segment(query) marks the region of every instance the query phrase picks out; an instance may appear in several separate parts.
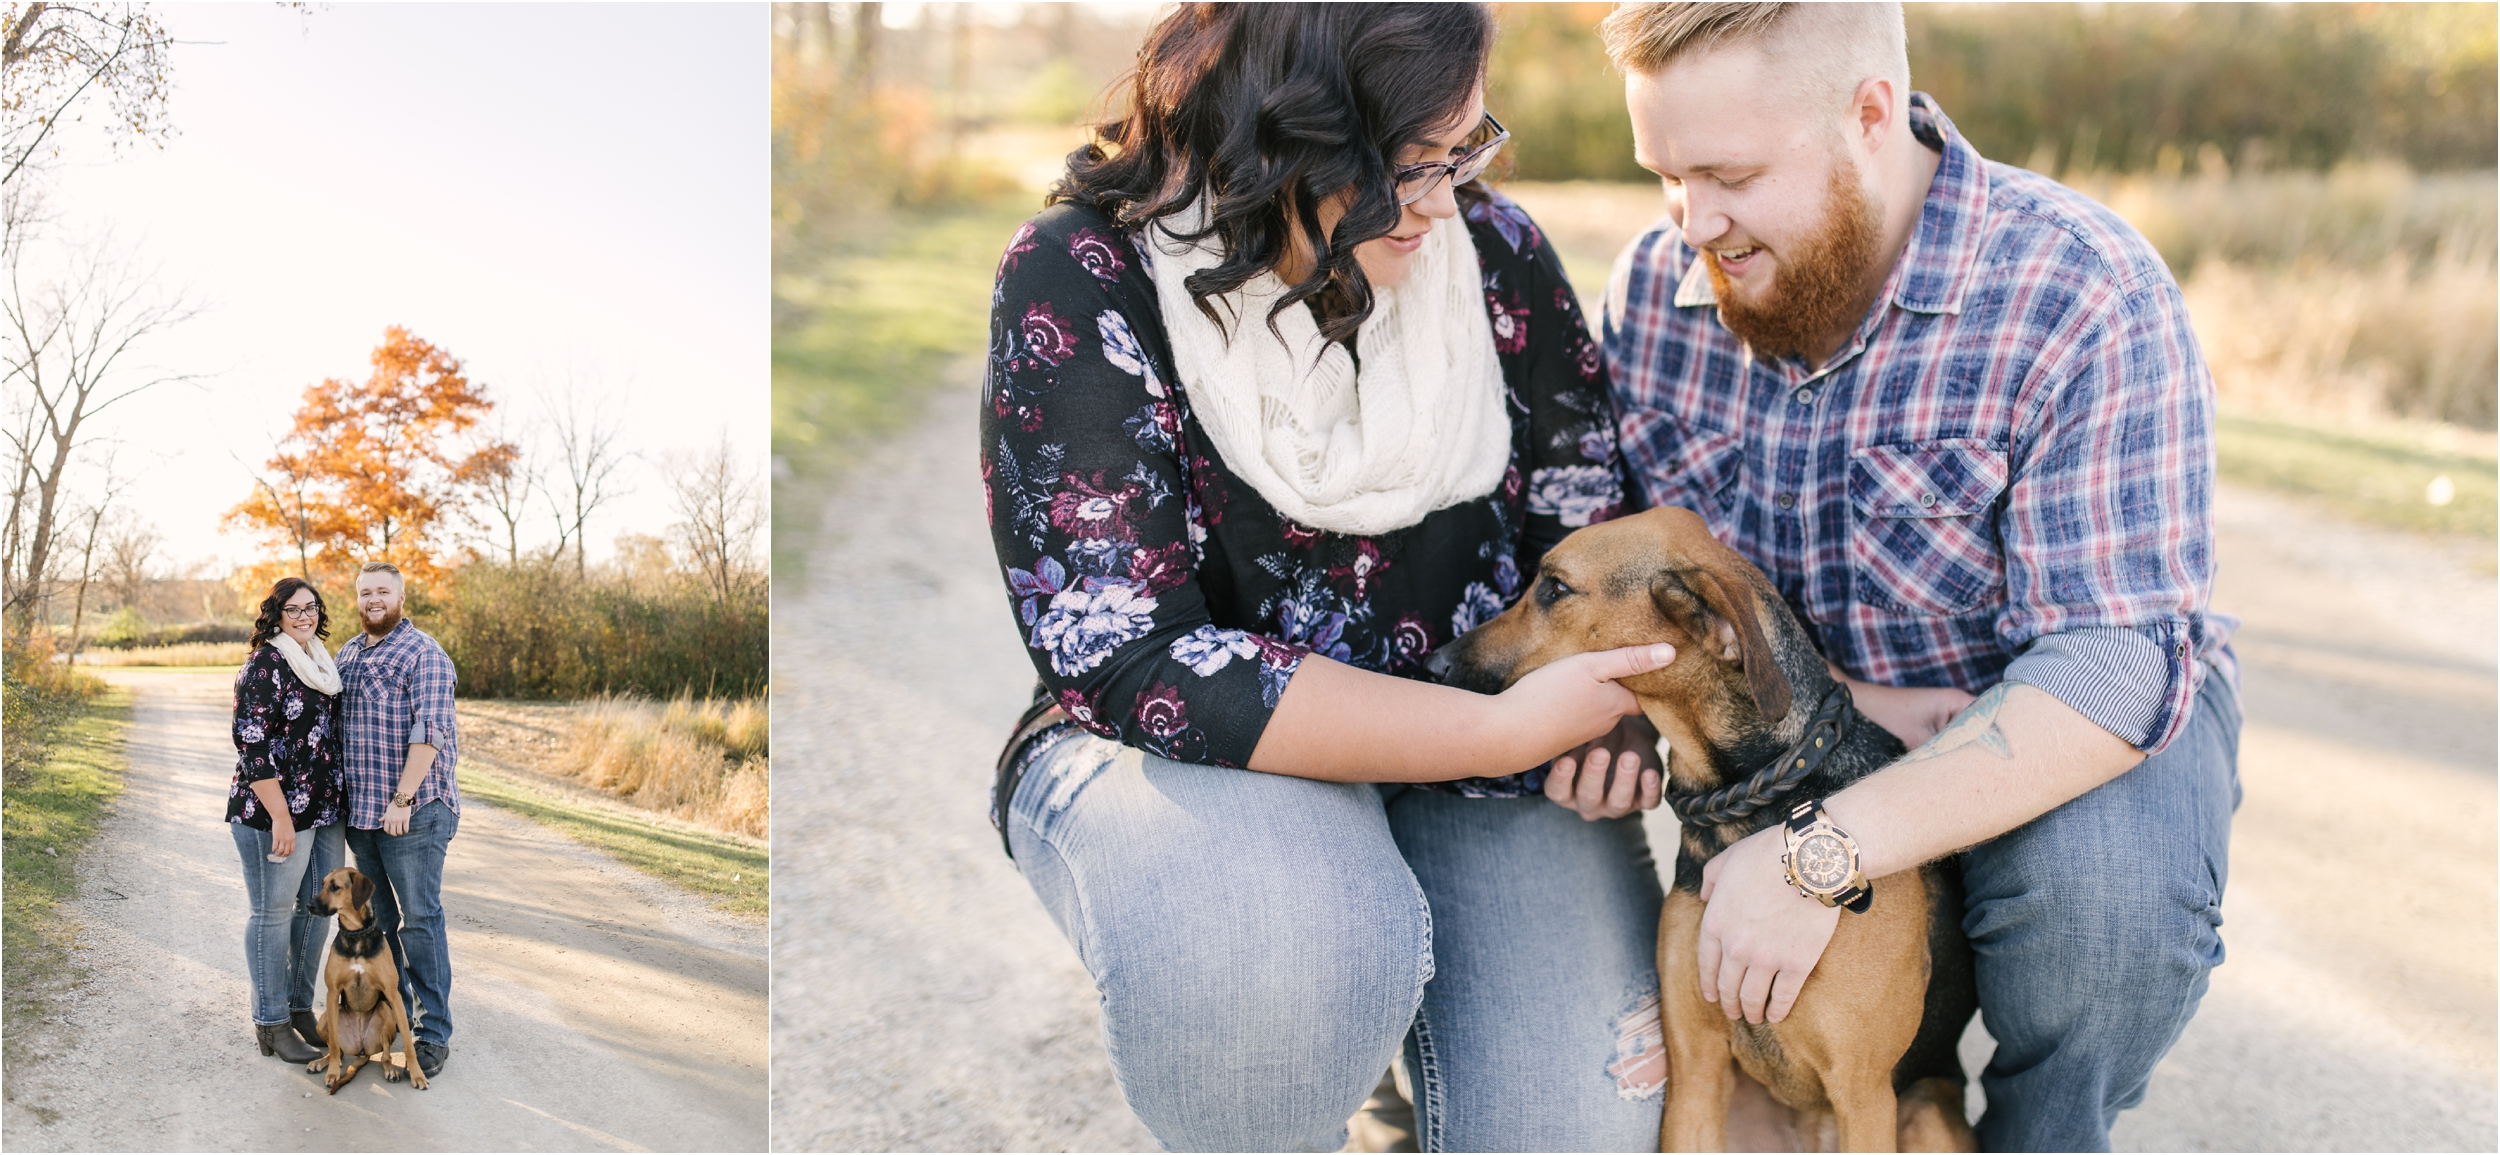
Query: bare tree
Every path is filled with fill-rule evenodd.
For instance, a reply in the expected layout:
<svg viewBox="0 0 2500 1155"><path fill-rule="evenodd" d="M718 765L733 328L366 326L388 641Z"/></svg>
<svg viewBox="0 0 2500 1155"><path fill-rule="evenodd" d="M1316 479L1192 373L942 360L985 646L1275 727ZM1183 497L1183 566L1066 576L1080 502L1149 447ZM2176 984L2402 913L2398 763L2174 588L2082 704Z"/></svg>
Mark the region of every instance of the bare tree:
<svg viewBox="0 0 2500 1155"><path fill-rule="evenodd" d="M156 562L164 539L153 523L125 506L110 516L97 570L99 583L116 608L134 608L143 600L150 584L158 576Z"/></svg>
<svg viewBox="0 0 2500 1155"><path fill-rule="evenodd" d="M117 477L109 454L103 466L103 483L97 496L78 505L65 520L71 532L78 533L79 569L74 583L75 597L69 632L68 659L74 663L84 643L83 625L90 589L98 574L98 546L102 530L128 480Z"/></svg>
<svg viewBox="0 0 2500 1155"><path fill-rule="evenodd" d="M160 288L152 270L139 268L129 254L103 239L72 252L62 275L29 288L25 282L24 246L20 237L5 253L7 283L0 300L0 382L7 388L13 503L7 531L5 585L0 601L18 637L30 635L40 601L47 597L64 482L76 451L93 436L92 422L113 405L155 385L195 379L195 375L166 372L138 363L133 353L146 341L197 315L199 308L178 292Z"/></svg>
<svg viewBox="0 0 2500 1155"><path fill-rule="evenodd" d="M725 432L714 446L696 453L670 454L665 471L679 522L674 526L681 548L717 601L726 604L746 589L762 570L756 546L766 519L758 476L741 462Z"/></svg>
<svg viewBox="0 0 2500 1155"><path fill-rule="evenodd" d="M36 1L0 6L0 150L0 185L15 183L64 120L81 120L80 103L90 98L102 99L108 114L107 139L160 140L171 132L165 112L170 85L168 58L173 39L143 4L85 4Z"/></svg>
<svg viewBox="0 0 2500 1155"><path fill-rule="evenodd" d="M609 394L600 389L596 377L585 378L569 374L561 397L545 399L552 417L551 428L562 470L545 489L560 528L556 549L560 555L568 541L573 549L577 578L586 575L585 546L587 521L599 507L629 493L614 476L630 454L617 444L622 431L622 415L609 410Z"/></svg>
<svg viewBox="0 0 2500 1155"><path fill-rule="evenodd" d="M491 443L512 446L512 452L479 471L474 486L485 512L484 516L472 511L464 515L483 533L490 548L497 544L494 539L500 532L501 550L507 564L519 564L518 527L526 518L531 495L540 491L542 480L537 473L542 466L537 430L533 427L514 432L507 417L499 417L494 428L487 435Z"/></svg>

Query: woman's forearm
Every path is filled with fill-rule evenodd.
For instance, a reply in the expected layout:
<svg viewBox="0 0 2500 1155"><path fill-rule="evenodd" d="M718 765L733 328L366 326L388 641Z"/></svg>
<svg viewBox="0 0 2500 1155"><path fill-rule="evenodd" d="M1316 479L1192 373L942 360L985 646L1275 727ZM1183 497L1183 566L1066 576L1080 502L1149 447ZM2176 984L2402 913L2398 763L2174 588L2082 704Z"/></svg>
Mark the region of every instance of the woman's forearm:
<svg viewBox="0 0 2500 1155"><path fill-rule="evenodd" d="M1306 656L1288 684L1251 757L1251 770L1333 781L1419 782L1511 774L1530 769L1610 731L1622 716L1639 710L1634 698L1611 680L1657 668L1672 660L1673 648L1662 645L1574 655L1530 674L1499 695L1487 695L1362 670L1315 655Z"/></svg>
<svg viewBox="0 0 2500 1155"><path fill-rule="evenodd" d="M272 777L255 780L249 786L270 818L273 830L283 825L288 829L292 829L292 816L276 778Z"/></svg>

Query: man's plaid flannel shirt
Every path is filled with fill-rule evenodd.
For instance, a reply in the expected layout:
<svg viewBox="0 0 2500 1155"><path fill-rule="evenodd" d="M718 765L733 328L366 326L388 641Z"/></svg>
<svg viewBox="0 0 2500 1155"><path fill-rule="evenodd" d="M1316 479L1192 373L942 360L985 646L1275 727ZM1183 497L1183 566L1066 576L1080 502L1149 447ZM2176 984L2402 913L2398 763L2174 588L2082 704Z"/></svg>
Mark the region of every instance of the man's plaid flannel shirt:
<svg viewBox="0 0 2500 1155"><path fill-rule="evenodd" d="M1841 353L1819 369L1757 357L1718 320L1712 283L1671 219L1657 222L1618 259L1604 305L1604 346L1618 401L1623 455L1640 502L1696 509L1718 537L1762 568L1843 671L1878 684L1982 689L2004 679L2034 684L2144 751L2158 751L2184 729L2208 661L2236 678L2226 645L2234 620L2207 611L2213 579L2213 388L2174 279L2152 246L2110 211L2052 180L1980 157L1923 92L1911 97L1913 133L1942 156L1916 228L1878 301Z"/></svg>
<svg viewBox="0 0 2500 1155"><path fill-rule="evenodd" d="M414 795L418 807L437 800L459 812L459 796L456 783L457 735L454 707L455 670L447 654L433 638L404 619L378 642L360 631L336 655L342 683L343 752L350 828L377 830L404 771L408 747L422 742L436 747L434 762Z"/></svg>

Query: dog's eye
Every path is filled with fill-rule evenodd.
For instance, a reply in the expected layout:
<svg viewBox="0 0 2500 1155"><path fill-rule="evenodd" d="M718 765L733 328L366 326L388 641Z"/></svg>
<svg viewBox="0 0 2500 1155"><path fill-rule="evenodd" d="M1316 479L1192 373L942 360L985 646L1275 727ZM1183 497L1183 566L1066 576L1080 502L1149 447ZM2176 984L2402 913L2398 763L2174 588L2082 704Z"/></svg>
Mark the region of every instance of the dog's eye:
<svg viewBox="0 0 2500 1155"><path fill-rule="evenodd" d="M1540 608L1549 608L1561 598L1573 592L1563 581L1548 574L1540 580L1536 595Z"/></svg>

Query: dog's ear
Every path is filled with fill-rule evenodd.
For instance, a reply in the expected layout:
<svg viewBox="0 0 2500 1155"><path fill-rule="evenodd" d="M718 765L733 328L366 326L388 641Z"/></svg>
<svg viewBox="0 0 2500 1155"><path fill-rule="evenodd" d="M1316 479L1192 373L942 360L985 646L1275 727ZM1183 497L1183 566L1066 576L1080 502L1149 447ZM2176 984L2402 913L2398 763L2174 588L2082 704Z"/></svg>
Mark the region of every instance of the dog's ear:
<svg viewBox="0 0 2500 1155"><path fill-rule="evenodd" d="M1740 662L1759 713L1766 721L1776 723L1787 715L1792 705L1792 690L1761 628L1759 603L1749 583L1701 568L1661 571L1651 584L1652 599L1661 614L1684 631L1694 642L1714 648L1717 660Z"/></svg>
<svg viewBox="0 0 2500 1155"><path fill-rule="evenodd" d="M360 911L366 908L374 891L375 885L371 878L358 871L350 874L349 883L351 908Z"/></svg>

